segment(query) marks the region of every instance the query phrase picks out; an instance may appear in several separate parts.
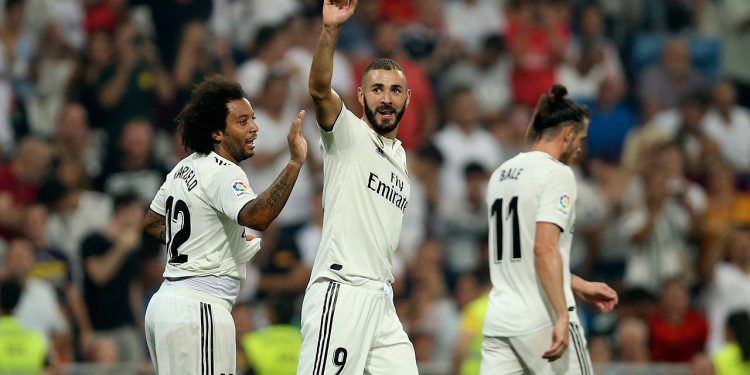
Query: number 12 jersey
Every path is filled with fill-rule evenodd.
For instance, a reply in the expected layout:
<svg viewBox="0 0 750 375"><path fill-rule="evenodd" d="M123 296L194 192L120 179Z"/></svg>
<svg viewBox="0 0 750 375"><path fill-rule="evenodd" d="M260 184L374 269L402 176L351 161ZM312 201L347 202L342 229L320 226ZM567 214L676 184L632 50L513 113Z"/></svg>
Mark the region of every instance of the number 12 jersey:
<svg viewBox="0 0 750 375"><path fill-rule="evenodd" d="M169 174L150 205L151 210L165 217L167 234L167 263L164 274L164 278L177 279L204 276L225 276L236 280L238 290L240 280L245 278L245 264L259 249L260 238L248 242L244 237L244 227L238 223L238 214L244 205L255 198L256 194L250 189L247 177L239 166L212 151L206 155L195 153L180 161Z"/></svg>
<svg viewBox="0 0 750 375"><path fill-rule="evenodd" d="M567 307L573 311L575 302L570 285L570 274L569 263L575 212L576 188L574 174L570 168L544 152L535 151L520 154L504 163L491 174L486 194L489 222L489 262L492 285L483 333L487 337L508 337L523 336L553 325L555 320L555 313L537 276L534 259L534 246L537 221L555 224L561 231L559 245L563 263L563 285ZM570 321L577 321L576 313L571 312Z"/></svg>

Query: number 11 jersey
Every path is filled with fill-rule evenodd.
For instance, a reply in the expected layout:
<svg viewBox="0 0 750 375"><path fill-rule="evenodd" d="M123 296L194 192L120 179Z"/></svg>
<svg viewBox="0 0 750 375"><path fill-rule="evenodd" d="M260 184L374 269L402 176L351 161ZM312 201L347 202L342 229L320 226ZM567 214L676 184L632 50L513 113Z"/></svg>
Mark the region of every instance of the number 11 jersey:
<svg viewBox="0 0 750 375"><path fill-rule="evenodd" d="M206 155L194 153L179 162L169 174L150 205L150 209L159 214L165 216L167 235L167 263L163 277L171 279L177 279L202 276L228 276L239 281L245 278L245 264L259 249L259 238L249 242L244 238L244 227L238 223L238 214L244 205L255 198L256 194L250 189L247 176L239 166L212 151Z"/></svg>
<svg viewBox="0 0 750 375"><path fill-rule="evenodd" d="M575 302L570 285L570 275L569 262L575 211L576 188L574 174L570 168L544 152L535 151L522 153L504 163L492 173L486 193L489 222L489 262L492 285L483 331L484 336L497 337L510 337L523 336L553 325L555 321L555 313L538 278L535 266L534 246L537 221L555 224L561 230L559 246L563 262L563 287L567 306L570 311L574 310ZM570 312L570 322L578 321L575 312Z"/></svg>

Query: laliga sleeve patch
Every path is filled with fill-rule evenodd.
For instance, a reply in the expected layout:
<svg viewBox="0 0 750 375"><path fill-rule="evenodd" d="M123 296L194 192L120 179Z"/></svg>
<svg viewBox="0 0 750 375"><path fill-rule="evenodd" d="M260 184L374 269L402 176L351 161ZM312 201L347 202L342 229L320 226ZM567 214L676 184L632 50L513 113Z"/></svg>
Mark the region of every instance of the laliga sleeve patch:
<svg viewBox="0 0 750 375"><path fill-rule="evenodd" d="M246 195L250 195L250 190L248 186L244 181L240 180L235 180L231 183L231 187L234 193L238 198L242 197Z"/></svg>
<svg viewBox="0 0 750 375"><path fill-rule="evenodd" d="M567 214L569 213L571 205L572 205L572 199L570 195L566 193L564 193L560 196L556 209L562 213Z"/></svg>

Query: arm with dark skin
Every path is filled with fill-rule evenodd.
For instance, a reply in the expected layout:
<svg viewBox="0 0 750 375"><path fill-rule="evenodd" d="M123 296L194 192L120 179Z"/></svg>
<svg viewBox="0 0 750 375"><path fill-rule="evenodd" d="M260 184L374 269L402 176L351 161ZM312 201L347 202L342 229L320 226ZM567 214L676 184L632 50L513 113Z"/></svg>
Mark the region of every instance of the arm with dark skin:
<svg viewBox="0 0 750 375"><path fill-rule="evenodd" d="M242 225L260 231L264 231L278 215L285 205L289 197L300 171L302 164L291 160L270 187L254 199L243 206L238 215L238 222Z"/></svg>
<svg viewBox="0 0 750 375"><path fill-rule="evenodd" d="M301 169L302 163L290 161L285 168L270 187L254 199L243 206L238 215L238 222L242 225L257 230L261 231L265 230L278 215L285 205L289 197ZM144 221L143 230L150 236L158 240L163 244L166 244L166 221L165 217L151 210L149 210Z"/></svg>
<svg viewBox="0 0 750 375"><path fill-rule="evenodd" d="M166 220L164 216L157 213L150 209L149 209L144 220L143 229L148 235L158 240L161 244L166 244Z"/></svg>

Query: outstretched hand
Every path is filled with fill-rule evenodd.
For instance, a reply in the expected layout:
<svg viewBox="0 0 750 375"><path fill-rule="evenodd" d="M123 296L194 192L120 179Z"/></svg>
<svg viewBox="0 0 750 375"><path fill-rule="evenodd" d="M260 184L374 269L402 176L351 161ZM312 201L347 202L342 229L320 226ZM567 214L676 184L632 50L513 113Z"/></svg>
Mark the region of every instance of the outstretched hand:
<svg viewBox="0 0 750 375"><path fill-rule="evenodd" d="M358 0L324 0L323 5L323 21L324 25L333 26L338 26L344 24L352 16L357 5Z"/></svg>
<svg viewBox="0 0 750 375"><path fill-rule="evenodd" d="M610 287L607 284L599 282L586 282L585 287L584 287L577 291L578 297L583 300L596 306L598 310L605 313L611 311L619 301L617 293Z"/></svg>
<svg viewBox="0 0 750 375"><path fill-rule="evenodd" d="M298 115L293 122L288 134L288 143L291 155L291 160L303 165L307 155L307 143L302 133L301 126L305 113L303 109Z"/></svg>

